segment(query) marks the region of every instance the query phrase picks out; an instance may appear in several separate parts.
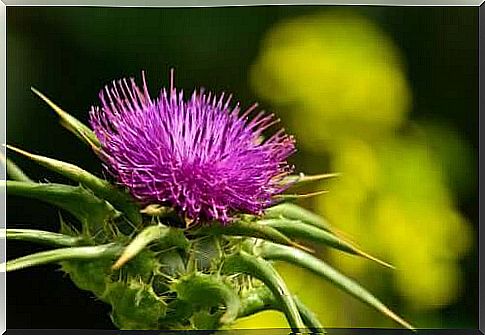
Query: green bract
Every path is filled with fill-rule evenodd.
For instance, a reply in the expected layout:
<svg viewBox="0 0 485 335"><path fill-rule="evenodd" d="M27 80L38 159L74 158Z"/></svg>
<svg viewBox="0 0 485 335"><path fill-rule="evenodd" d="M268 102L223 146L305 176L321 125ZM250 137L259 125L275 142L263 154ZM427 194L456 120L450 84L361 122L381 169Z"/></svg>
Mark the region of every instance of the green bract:
<svg viewBox="0 0 485 335"><path fill-rule="evenodd" d="M284 281L272 265L273 261L283 261L308 269L407 328L414 329L386 307L369 292L312 254L311 249L301 244L307 241L387 264L369 255L342 237L322 218L294 204L284 202L268 209L262 218L242 213L230 225L209 224L183 228L173 227L174 219L184 223L171 209L159 206L139 207L125 191L72 164L36 155L8 146L8 148L73 181L76 186L59 184L34 182L11 161L6 159L7 171L11 179L4 184L9 195L24 196L44 201L71 213L78 223L61 221L59 233L27 229L6 229L5 233L8 240L21 240L48 245L53 249L8 261L5 265L7 272L48 263L58 263L80 289L89 291L98 298L112 307L111 318L114 324L121 329L217 329L230 326L238 319L269 309L282 311L293 331L300 332L310 329L315 332L323 332L322 326L314 314L304 306L302 302L289 291ZM100 144L90 129L61 109L40 93L33 90L58 113L64 126L96 151ZM330 174L317 176L291 176L292 182L307 182L336 176Z"/></svg>

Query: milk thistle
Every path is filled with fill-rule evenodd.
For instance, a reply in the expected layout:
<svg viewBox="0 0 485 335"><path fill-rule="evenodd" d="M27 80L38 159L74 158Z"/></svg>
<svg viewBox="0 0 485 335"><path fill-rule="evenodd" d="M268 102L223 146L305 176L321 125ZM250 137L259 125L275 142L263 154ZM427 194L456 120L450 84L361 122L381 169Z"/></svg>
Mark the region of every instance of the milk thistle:
<svg viewBox="0 0 485 335"><path fill-rule="evenodd" d="M238 212L261 215L263 209L272 203L274 195L284 191L283 179L291 170L284 160L295 151L293 138L287 135L281 130L265 141L260 141L263 131L277 122L272 114L268 116L261 112L249 121L250 113L256 109L256 104L241 114L239 105L229 108L231 99L195 91L188 100L184 102L184 95L173 87L173 79L169 93L164 88L156 101L150 97L144 79L142 89L132 81L122 80L106 87L101 93L102 108L96 107L92 109L90 123L101 144L100 156L105 162L107 169L115 176L118 183L126 188L138 202L145 205L166 203L189 220L201 221L214 220L227 224L231 215Z"/></svg>
<svg viewBox="0 0 485 335"><path fill-rule="evenodd" d="M150 97L144 77L140 88L132 78L114 82L100 92L100 106L92 108L89 114L90 128L67 113L41 93L33 89L59 116L63 125L91 148L103 163L108 179L100 178L72 164L33 154L7 144L8 148L69 179L75 185L34 182L10 160L5 159L9 179L4 185L9 195L29 197L50 203L71 214L77 222L67 222L61 217L59 233L27 229L5 229L8 240L24 240L47 245L53 249L6 261L6 271L13 271L48 263L57 263L76 285L111 306L110 316L115 326L121 329L217 329L230 327L237 320L265 310L281 310L293 332L324 332L323 327L314 314L290 291L272 264L277 261L287 262L313 272L407 328L413 328L362 287L323 261L304 242L310 242L366 258L387 266L383 261L371 256L344 238L321 217L291 202L298 198L321 193L301 195L285 193L294 185L337 176L333 174L310 176L294 173L287 160L295 150L295 140L281 129L266 137L265 133L279 121L273 116L257 111L256 104L245 110L227 98L196 90L188 99L174 87L172 71L169 90L162 89L157 99Z"/></svg>

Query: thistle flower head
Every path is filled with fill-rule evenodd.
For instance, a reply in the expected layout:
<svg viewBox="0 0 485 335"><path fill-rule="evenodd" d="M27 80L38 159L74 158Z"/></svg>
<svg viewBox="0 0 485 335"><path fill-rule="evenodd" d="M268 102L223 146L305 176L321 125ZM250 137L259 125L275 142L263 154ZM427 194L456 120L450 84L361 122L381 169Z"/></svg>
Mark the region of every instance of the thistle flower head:
<svg viewBox="0 0 485 335"><path fill-rule="evenodd" d="M261 111L252 117L256 104L242 113L239 103L231 107L231 97L225 98L223 93L220 97L202 91L194 91L190 98L184 98L183 91L177 91L173 84L172 71L170 90L162 89L157 99L151 99L143 76L143 87L138 87L133 79L117 81L100 92L101 106L91 108L90 123L102 145L100 155L107 169L121 185L125 186L141 204L168 204L190 220L217 220L226 224L236 212L259 214L273 202L274 196L287 188L281 181L292 169L285 160L295 151L294 139L281 129L265 140L261 140L264 131L279 121Z"/></svg>

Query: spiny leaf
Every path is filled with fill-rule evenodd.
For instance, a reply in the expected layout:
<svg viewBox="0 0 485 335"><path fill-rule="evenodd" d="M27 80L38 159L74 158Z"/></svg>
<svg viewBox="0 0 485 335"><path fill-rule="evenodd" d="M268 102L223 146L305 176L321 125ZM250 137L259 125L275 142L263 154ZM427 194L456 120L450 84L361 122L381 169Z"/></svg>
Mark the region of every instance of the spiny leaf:
<svg viewBox="0 0 485 335"><path fill-rule="evenodd" d="M207 225L190 230L190 233L197 235L217 235L238 236L251 237L268 240L280 244L292 246L312 252L310 249L298 244L277 230L269 226L259 225L255 222L249 222L241 220L237 220L226 226L215 224Z"/></svg>
<svg viewBox="0 0 485 335"><path fill-rule="evenodd" d="M328 280L333 284L343 290L387 316L408 329L416 329L393 312L369 292L354 281L342 274L332 267L321 260L311 255L299 250L285 246L274 244L270 242L265 242L260 248L260 254L264 259L271 260L279 260L294 264L310 271Z"/></svg>
<svg viewBox="0 0 485 335"><path fill-rule="evenodd" d="M108 283L102 296L102 300L110 304L112 308L111 315L112 322L121 330L144 330L157 329L159 326L159 319L164 317L166 312L167 307L162 298L157 296L153 291L151 286L135 278L130 278L125 280Z"/></svg>
<svg viewBox="0 0 485 335"><path fill-rule="evenodd" d="M91 129L75 118L63 110L43 94L31 86L31 90L50 106L59 116L61 119L61 124L67 129L77 136L80 139L87 144L93 149L97 151L101 145L99 141L94 133Z"/></svg>
<svg viewBox="0 0 485 335"><path fill-rule="evenodd" d="M120 246L113 243L97 246L77 247L63 248L36 253L6 262L5 267L7 272L18 270L29 267L51 263L72 260L89 260L116 256L122 250Z"/></svg>
<svg viewBox="0 0 485 335"><path fill-rule="evenodd" d="M215 263L214 261L220 259L223 255L221 248L220 243L218 236L209 236L206 238L200 238L193 241L191 253L193 254L193 266L199 270L204 271L209 271L210 269L214 269Z"/></svg>
<svg viewBox="0 0 485 335"><path fill-rule="evenodd" d="M293 299L291 294L283 280L276 270L270 264L260 257L253 256L243 251L229 256L225 259L222 271L229 274L234 273L238 274L243 273L247 274L256 278L263 282L271 291L277 300L285 315L291 328L296 332L302 331L305 327L300 315L297 307Z"/></svg>
<svg viewBox="0 0 485 335"><path fill-rule="evenodd" d="M75 165L54 159L30 153L10 145L6 145L6 147L32 160L40 165L45 167L72 180L80 183L90 190L98 197L106 200L112 204L118 210L126 214L127 218L135 224L138 225L143 221L137 205L132 200L128 194L116 188L107 181L97 177Z"/></svg>
<svg viewBox="0 0 485 335"><path fill-rule="evenodd" d="M163 225L159 224L147 227L140 232L131 242L124 250L122 254L112 267L113 270L119 269L127 262L133 258L148 245L153 242L157 240L162 240L169 234L170 228Z"/></svg>
<svg viewBox="0 0 485 335"><path fill-rule="evenodd" d="M269 310L279 310L279 307L271 291L265 286L261 286L244 293L241 298L241 306L240 310L238 314L238 318L241 318L253 315L262 311Z"/></svg>
<svg viewBox="0 0 485 335"><path fill-rule="evenodd" d="M318 181L326 179L335 178L340 176L342 174L338 173L331 173L315 175L306 175L302 173L298 174L300 175L291 175L284 178L282 183L285 184L303 184L309 182Z"/></svg>
<svg viewBox="0 0 485 335"><path fill-rule="evenodd" d="M393 266L375 257L368 254L360 249L356 246L327 231L305 223L299 220L277 219L267 219L258 221L257 223L269 226L276 229L292 239L303 239L309 241L326 245L345 252L363 257L376 262L387 267L393 268Z"/></svg>
<svg viewBox="0 0 485 335"><path fill-rule="evenodd" d="M45 231L30 229L0 229L0 237L5 237L10 240L18 240L27 241L55 246L75 246L79 245L82 241L82 237L75 237L62 234Z"/></svg>
<svg viewBox="0 0 485 335"><path fill-rule="evenodd" d="M92 193L80 186L73 186L51 183L43 184L27 182L13 181L8 180L7 182L0 181L0 186L6 186L8 194L31 198L43 201L59 207L69 212L73 215L86 227L95 224L101 224L109 218L117 216L115 210L104 201L98 198Z"/></svg>
<svg viewBox="0 0 485 335"><path fill-rule="evenodd" d="M7 158L2 154L0 152L0 163L5 165L6 166L6 170L7 176L14 180L28 182L33 182L33 180L28 177L14 162Z"/></svg>
<svg viewBox="0 0 485 335"><path fill-rule="evenodd" d="M181 300L189 302L198 307L204 307L208 308L216 306L221 302L226 308L226 310L219 320L221 324L228 324L234 321L238 315L238 312L240 308L240 301L238 296L235 291L212 275L194 273L175 282L173 290L177 292L177 298Z"/></svg>
<svg viewBox="0 0 485 335"><path fill-rule="evenodd" d="M334 232L335 230L325 219L320 216L309 211L295 204L289 203L282 203L269 208L265 212L264 218L285 218L289 219L300 220L304 222L319 228L330 232Z"/></svg>
<svg viewBox="0 0 485 335"><path fill-rule="evenodd" d="M172 278L177 276L182 273L186 273L186 266L185 259L181 255L179 251L175 249L169 249L169 250L162 252L156 256L161 265L159 269L160 273L168 277Z"/></svg>

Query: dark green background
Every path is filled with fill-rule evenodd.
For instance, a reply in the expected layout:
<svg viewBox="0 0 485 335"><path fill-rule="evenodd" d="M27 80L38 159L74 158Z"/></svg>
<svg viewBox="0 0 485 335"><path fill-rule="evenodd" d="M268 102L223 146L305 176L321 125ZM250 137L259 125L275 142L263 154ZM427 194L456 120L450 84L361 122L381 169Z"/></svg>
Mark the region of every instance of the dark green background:
<svg viewBox="0 0 485 335"><path fill-rule="evenodd" d="M111 80L126 76L139 77L141 69L146 71L150 89L153 93L168 82L168 68L176 67L176 86L190 90L201 85L211 90L232 92L247 105L259 99L249 86L248 69L259 52L260 42L266 31L279 20L326 8L295 6L262 6L250 7L179 9L7 7L7 142L33 152L75 163L89 170L101 173L100 165L91 152L59 125L56 116L30 92L30 86L36 87L84 122L91 105L96 104L98 91ZM478 141L478 7L351 7L380 24L402 50L407 66L407 75L413 92L415 109L410 117L444 122L453 125L477 150ZM8 328L113 328L107 315L109 308L73 286L53 265L8 274L7 322ZM467 274L465 293L457 303L436 312L443 321L442 327L476 328L478 323L478 266L476 251L462 262ZM9 197L7 205L7 224L11 227L20 227L56 230L59 224L55 208L33 201ZM477 191L459 196L459 205L468 219L478 228ZM14 157L15 161L29 172L35 180L61 181L58 177L21 158ZM7 254L8 259L41 249L20 242L9 243Z"/></svg>

